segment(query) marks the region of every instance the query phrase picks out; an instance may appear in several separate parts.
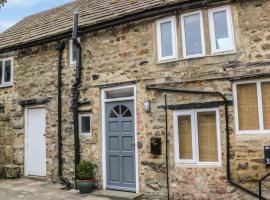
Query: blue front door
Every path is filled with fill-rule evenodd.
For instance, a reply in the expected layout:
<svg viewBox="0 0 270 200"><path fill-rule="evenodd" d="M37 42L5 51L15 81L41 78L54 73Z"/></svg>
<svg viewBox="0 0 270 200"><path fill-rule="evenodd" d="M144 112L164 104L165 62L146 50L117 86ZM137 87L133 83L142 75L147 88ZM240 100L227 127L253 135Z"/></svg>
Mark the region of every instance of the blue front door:
<svg viewBox="0 0 270 200"><path fill-rule="evenodd" d="M134 101L123 101L117 102L106 103L106 155L107 185L107 189L123 190L128 191L136 192L136 186L135 163L135 149L134 108Z"/></svg>

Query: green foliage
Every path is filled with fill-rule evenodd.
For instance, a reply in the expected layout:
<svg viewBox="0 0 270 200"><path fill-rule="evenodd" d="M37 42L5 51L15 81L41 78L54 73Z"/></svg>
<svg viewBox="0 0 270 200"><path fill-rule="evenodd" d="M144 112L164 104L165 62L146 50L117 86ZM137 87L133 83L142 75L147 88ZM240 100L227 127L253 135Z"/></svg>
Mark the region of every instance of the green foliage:
<svg viewBox="0 0 270 200"><path fill-rule="evenodd" d="M83 160L77 165L76 166L76 170L78 178L82 180L86 180L93 179L94 177L94 172L95 166L91 161Z"/></svg>
<svg viewBox="0 0 270 200"><path fill-rule="evenodd" d="M4 6L5 3L7 3L7 0L0 0L0 9L3 5Z"/></svg>

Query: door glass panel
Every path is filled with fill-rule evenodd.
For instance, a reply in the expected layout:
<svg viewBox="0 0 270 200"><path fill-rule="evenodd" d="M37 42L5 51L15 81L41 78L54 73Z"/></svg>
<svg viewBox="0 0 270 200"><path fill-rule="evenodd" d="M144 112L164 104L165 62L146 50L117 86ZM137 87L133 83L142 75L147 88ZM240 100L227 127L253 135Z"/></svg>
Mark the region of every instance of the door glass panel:
<svg viewBox="0 0 270 200"><path fill-rule="evenodd" d="M263 109L264 125L264 129L270 129L270 82L263 82L261 86L262 90L262 95Z"/></svg>
<svg viewBox="0 0 270 200"><path fill-rule="evenodd" d="M189 160L193 158L192 145L192 137L191 120L191 116L189 115L185 116L180 116L178 117L179 137L179 153L180 159L189 159Z"/></svg>
<svg viewBox="0 0 270 200"><path fill-rule="evenodd" d="M215 31L216 49L228 49L232 46L229 38L228 25L227 18L227 14L225 10L224 11L216 12L213 15L214 27Z"/></svg>
<svg viewBox="0 0 270 200"><path fill-rule="evenodd" d="M172 56L173 54L172 36L172 22L170 21L168 22L162 23L160 24L161 36L161 43L162 57Z"/></svg>
<svg viewBox="0 0 270 200"><path fill-rule="evenodd" d="M199 161L204 162L217 162L218 160L218 152L217 141L216 120L216 112L200 112L197 117L198 119L198 133L199 153Z"/></svg>
<svg viewBox="0 0 270 200"><path fill-rule="evenodd" d="M237 91L238 107L239 129L242 130L258 130L259 128L258 106L257 89L256 83L253 83L249 84L241 84L237 85Z"/></svg>
<svg viewBox="0 0 270 200"><path fill-rule="evenodd" d="M202 44L201 31L200 18L200 14L194 14L196 15L186 16L184 18L184 24L185 36L186 50L186 54L187 56L199 54L202 54Z"/></svg>
<svg viewBox="0 0 270 200"><path fill-rule="evenodd" d="M105 95L106 93L106 99L124 98L125 97L133 97L134 95L134 88L128 88L124 89L119 89L107 91L106 91Z"/></svg>

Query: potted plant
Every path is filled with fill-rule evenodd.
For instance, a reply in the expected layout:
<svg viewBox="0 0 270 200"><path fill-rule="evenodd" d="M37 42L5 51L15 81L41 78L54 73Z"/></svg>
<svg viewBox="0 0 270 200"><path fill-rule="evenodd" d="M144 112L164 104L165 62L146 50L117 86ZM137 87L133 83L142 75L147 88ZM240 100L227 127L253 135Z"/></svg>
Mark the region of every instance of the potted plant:
<svg viewBox="0 0 270 200"><path fill-rule="evenodd" d="M94 169L95 167L93 163L89 161L83 160L77 165L76 164L77 180L77 186L81 194L89 193L93 191L95 185L94 176Z"/></svg>

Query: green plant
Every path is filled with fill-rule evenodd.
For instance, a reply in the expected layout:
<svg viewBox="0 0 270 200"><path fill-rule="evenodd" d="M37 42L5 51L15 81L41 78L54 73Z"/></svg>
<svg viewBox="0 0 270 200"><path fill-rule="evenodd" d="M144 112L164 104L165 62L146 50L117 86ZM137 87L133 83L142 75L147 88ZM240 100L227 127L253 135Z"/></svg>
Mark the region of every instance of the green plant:
<svg viewBox="0 0 270 200"><path fill-rule="evenodd" d="M95 166L91 161L83 160L77 165L76 166L76 170L78 179L82 180L86 180L93 179L94 177L94 172Z"/></svg>

